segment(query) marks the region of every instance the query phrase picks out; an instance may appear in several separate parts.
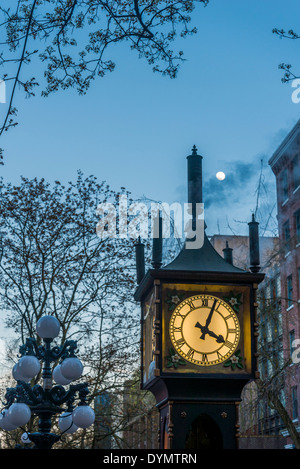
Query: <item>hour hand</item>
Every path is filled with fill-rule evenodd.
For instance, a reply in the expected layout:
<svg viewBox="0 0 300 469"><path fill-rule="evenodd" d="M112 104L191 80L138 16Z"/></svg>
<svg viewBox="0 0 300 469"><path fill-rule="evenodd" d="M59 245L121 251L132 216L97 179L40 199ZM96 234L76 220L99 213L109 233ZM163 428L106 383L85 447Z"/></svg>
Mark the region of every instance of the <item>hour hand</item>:
<svg viewBox="0 0 300 469"><path fill-rule="evenodd" d="M201 329L202 332L204 330L204 326L202 326L198 321L195 326L196 327Z"/></svg>
<svg viewBox="0 0 300 469"><path fill-rule="evenodd" d="M218 335L214 333L215 332L209 330L206 326L202 326L198 321L195 326L201 329L201 331L206 333L212 337L214 337L216 339L217 343L221 343L225 341L223 336L220 334ZM199 337L202 338L202 337L203 336Z"/></svg>
<svg viewBox="0 0 300 469"><path fill-rule="evenodd" d="M195 326L196 327L200 328L200 329L202 333L203 334L199 337L204 340L205 338L206 333L208 333L208 329L207 326L202 326L198 321Z"/></svg>

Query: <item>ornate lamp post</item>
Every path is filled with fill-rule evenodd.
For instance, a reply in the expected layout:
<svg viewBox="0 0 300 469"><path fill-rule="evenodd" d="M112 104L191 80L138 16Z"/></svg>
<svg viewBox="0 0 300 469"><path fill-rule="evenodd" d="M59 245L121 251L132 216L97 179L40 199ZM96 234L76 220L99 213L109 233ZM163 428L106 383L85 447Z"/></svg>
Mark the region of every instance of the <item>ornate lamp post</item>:
<svg viewBox="0 0 300 469"><path fill-rule="evenodd" d="M83 366L81 362L76 356L77 342L69 339L61 346L51 346L53 339L58 336L60 329L59 321L54 316L43 316L37 323L36 332L44 340L44 345L38 346L35 338L28 338L25 344L20 347L21 358L13 368L12 373L17 382L16 388L7 388L5 396L6 401L0 416L0 427L5 430L13 430L27 424L33 414L39 417L38 431L33 433L25 432L21 437L23 443L34 443L34 449L51 449L54 443L58 442L64 433L72 433L79 428L86 428L93 424L95 417L94 411L88 404L87 396L89 392L87 383L70 384L82 376ZM51 433L52 416L60 414L58 424L61 434ZM37 384L32 387L29 382L40 372L41 368L42 361L42 385ZM51 363L59 360L61 361L52 371ZM76 398L80 400L76 406L74 405ZM70 385L68 389L64 389L66 385ZM57 383L53 387L53 380Z"/></svg>

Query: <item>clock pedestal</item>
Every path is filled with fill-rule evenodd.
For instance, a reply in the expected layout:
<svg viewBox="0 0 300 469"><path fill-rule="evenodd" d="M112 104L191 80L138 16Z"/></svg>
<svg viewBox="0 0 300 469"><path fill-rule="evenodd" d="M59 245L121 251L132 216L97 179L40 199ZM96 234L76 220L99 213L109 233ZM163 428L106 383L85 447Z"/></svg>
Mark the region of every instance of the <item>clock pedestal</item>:
<svg viewBox="0 0 300 469"><path fill-rule="evenodd" d="M209 449L236 449L238 444L237 431L237 415L238 409L236 403L224 402L192 402L191 401L170 401L160 409L160 449L196 450ZM180 432L176 430L180 428Z"/></svg>
<svg viewBox="0 0 300 469"><path fill-rule="evenodd" d="M161 449L238 449L238 408L243 387L251 380L258 377L257 364L257 347L258 325L256 318L256 291L264 276L259 271L258 231L254 218L249 225L250 247L250 270L242 270L232 265L232 256L221 257L214 249L205 233L202 247L195 249L187 248L187 242L177 257L166 266L162 266L162 238L155 238L153 245L153 268L144 273L143 256L140 242L137 246L137 275L139 284L135 293L135 300L141 302L141 344L141 388L154 394L160 414L159 444ZM202 203L202 158L194 149L188 160L189 203Z"/></svg>
<svg viewBox="0 0 300 469"><path fill-rule="evenodd" d="M241 392L246 382L238 380L203 380L181 377L166 379L158 379L152 382L148 389L155 395L160 416L159 444L161 449L238 449L238 437L239 433L238 412Z"/></svg>

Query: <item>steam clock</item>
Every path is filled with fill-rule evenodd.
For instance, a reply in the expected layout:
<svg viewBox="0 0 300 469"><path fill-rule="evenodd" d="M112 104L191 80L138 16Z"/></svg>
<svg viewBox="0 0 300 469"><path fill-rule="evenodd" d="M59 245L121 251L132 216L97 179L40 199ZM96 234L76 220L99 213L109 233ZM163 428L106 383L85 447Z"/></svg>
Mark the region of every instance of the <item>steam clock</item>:
<svg viewBox="0 0 300 469"><path fill-rule="evenodd" d="M141 303L141 334L142 338L141 357L141 388L153 392L160 415L159 445L161 449L227 449L238 448L238 408L243 387L257 376L257 354L256 289L265 276L259 270L258 224L253 218L249 224L250 258L249 270L241 270L232 264L232 251L227 245L224 249L224 257L220 256L211 244L205 233L202 247L192 249L185 244L178 256L168 265L162 265L162 237L153 239L153 251L152 268L145 273L143 243L136 244L137 277L138 285L134 298ZM202 158L194 147L191 155L187 157L188 165L188 202L194 205L202 202Z"/></svg>

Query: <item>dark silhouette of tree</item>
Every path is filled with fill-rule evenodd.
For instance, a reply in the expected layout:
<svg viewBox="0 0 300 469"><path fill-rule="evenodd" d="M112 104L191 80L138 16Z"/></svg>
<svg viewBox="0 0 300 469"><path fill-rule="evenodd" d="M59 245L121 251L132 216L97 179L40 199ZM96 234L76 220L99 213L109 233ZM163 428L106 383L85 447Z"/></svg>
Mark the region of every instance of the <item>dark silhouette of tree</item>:
<svg viewBox="0 0 300 469"><path fill-rule="evenodd" d="M136 286L134 240L128 238L98 237L96 231L96 226L99 219L96 209L101 202L117 203L119 194L111 190L104 182L100 183L92 176L86 178L79 172L77 180L65 186L58 182L52 185L42 180L23 178L18 187L0 180L0 295L1 313L7 327L14 331L17 339L15 346L15 362L19 346L28 337L36 337L35 324L42 315L51 314L59 320L62 334L56 339L58 345L70 338L77 340L80 357L86 367L84 379L88 380L91 396L101 395L104 391L116 394L123 389L123 382L139 360L139 312L133 299L133 293ZM87 437L80 434L84 446Z"/></svg>
<svg viewBox="0 0 300 469"><path fill-rule="evenodd" d="M278 67L285 72L281 80L284 83L290 82L290 81L300 77L299 76L291 71L292 66L293 65L285 63L281 63ZM291 29L288 31L282 30L284 29L274 28L272 32L277 35L282 39L283 38L294 40L300 39L300 36L296 32Z"/></svg>
<svg viewBox="0 0 300 469"><path fill-rule="evenodd" d="M12 90L8 99L8 109L0 128L0 134L17 124L15 120L17 110L13 103L16 89L21 88L29 96L33 96L41 81L33 76L25 78L24 65L30 64L33 59L39 58L42 62L46 86L41 93L43 97L61 89L76 88L80 95L86 93L92 81L97 77L101 77L114 70L115 64L109 56L114 46L125 42L152 66L154 71L159 72L172 78L176 76L180 64L184 60L182 51L175 52L170 48L177 35L184 37L197 32L195 27L190 28L191 14L197 3L206 6L209 0L55 0L10 0L1 2L0 12L1 16L0 25L2 50L0 54L0 64L5 66L6 72L3 77L6 82L13 81Z"/></svg>

